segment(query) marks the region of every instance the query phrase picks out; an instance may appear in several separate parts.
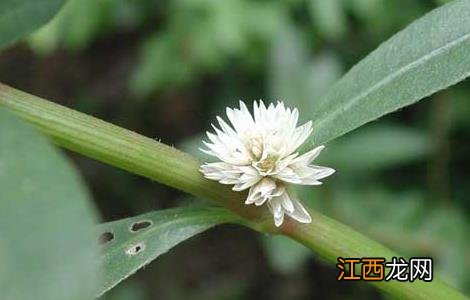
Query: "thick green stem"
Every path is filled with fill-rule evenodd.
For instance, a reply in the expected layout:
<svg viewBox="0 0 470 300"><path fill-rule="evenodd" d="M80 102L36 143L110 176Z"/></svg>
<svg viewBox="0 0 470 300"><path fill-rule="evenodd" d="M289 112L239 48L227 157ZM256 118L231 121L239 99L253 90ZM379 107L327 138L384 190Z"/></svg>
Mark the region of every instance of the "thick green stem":
<svg viewBox="0 0 470 300"><path fill-rule="evenodd" d="M0 107L4 107L30 122L47 135L58 145L68 149L128 171L143 176L202 198L208 199L223 205L243 216L251 219L258 216L262 213L261 209L247 209L242 204L243 195L239 193L232 193L228 187L206 179L201 176L198 170L201 162L181 151L131 131L40 98L9 87L0 83Z"/></svg>
<svg viewBox="0 0 470 300"><path fill-rule="evenodd" d="M112 165L146 177L224 206L249 220L247 224L260 231L281 233L302 243L327 260L333 263L337 263L337 257L383 257L389 259L397 254L348 227L312 210L313 223L304 225L288 221L277 231L263 209L243 206L244 194L232 192L229 188L203 178L199 172L200 161L178 150L133 132L81 113L0 84L0 107L4 107L32 123L40 130L51 137L58 145ZM463 295L440 280L435 278L432 282L422 282L404 283L396 281L372 283L377 287L398 298L419 299L465 299Z"/></svg>

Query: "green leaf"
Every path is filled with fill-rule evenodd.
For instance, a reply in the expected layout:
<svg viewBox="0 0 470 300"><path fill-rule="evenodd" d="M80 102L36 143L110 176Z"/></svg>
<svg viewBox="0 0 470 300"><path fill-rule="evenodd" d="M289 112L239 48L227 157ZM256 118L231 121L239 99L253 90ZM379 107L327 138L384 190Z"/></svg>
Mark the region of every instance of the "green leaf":
<svg viewBox="0 0 470 300"><path fill-rule="evenodd" d="M98 230L103 246L103 261L104 279L98 291L98 295L101 295L115 286L120 282L134 273L139 269L185 240L218 224L233 221L237 218L227 211L219 208L205 208L187 207L153 212L134 217L111 222L99 225Z"/></svg>
<svg viewBox="0 0 470 300"><path fill-rule="evenodd" d="M65 1L63 0L2 0L0 3L0 48L7 46L37 29L43 25L53 17L59 10Z"/></svg>
<svg viewBox="0 0 470 300"><path fill-rule="evenodd" d="M313 115L316 129L313 138L314 144L323 144L385 114L411 104L433 93L456 83L467 77L470 73L470 4L470 0L460 0L434 10L420 19L414 22L405 29L391 38L349 71L332 89L324 98L321 104Z"/></svg>
<svg viewBox="0 0 470 300"><path fill-rule="evenodd" d="M78 177L68 162L34 130L2 109L0 113L0 282L1 298L6 300L33 299L63 300L68 299L91 299L94 293L97 269L98 248L93 234L94 212L88 201L88 196Z"/></svg>

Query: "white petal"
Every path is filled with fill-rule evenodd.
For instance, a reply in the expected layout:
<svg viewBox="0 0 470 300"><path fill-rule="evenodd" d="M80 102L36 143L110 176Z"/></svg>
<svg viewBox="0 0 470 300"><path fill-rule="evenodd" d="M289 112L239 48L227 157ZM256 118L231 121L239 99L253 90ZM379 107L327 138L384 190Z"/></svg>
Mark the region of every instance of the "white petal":
<svg viewBox="0 0 470 300"><path fill-rule="evenodd" d="M218 117L216 117L222 130L231 136L234 137L236 136L236 132L221 118L217 116Z"/></svg>
<svg viewBox="0 0 470 300"><path fill-rule="evenodd" d="M290 164L292 164L292 162L298 155L298 153L294 153L286 157L281 158L277 163L276 170L275 174L282 170Z"/></svg>
<svg viewBox="0 0 470 300"><path fill-rule="evenodd" d="M333 174L335 171L334 169L326 167L314 166L309 166L307 167L295 168L294 171L295 172L299 175L301 182L300 184L305 185L318 185L322 184L319 180L329 176Z"/></svg>
<svg viewBox="0 0 470 300"><path fill-rule="evenodd" d="M318 166L312 165L308 167L313 170L315 171L315 175L314 175L317 180L322 179L331 175L336 172L335 171L333 168Z"/></svg>
<svg viewBox="0 0 470 300"><path fill-rule="evenodd" d="M274 218L275 226L278 227L282 225L284 218L284 211L281 204L279 197L278 197L271 199L268 203L268 205L272 213Z"/></svg>
<svg viewBox="0 0 470 300"><path fill-rule="evenodd" d="M295 184L301 184L302 182L301 178L298 175L295 171L295 170L289 167L286 167L279 172L277 174L272 177L274 177L285 182L287 182Z"/></svg>
<svg viewBox="0 0 470 300"><path fill-rule="evenodd" d="M229 164L222 162L217 162L215 163L208 163L201 165L200 170L203 174L210 179L217 180L219 180L225 177L224 172L224 171L232 168L233 167ZM213 178L209 178L208 176L212 177Z"/></svg>
<svg viewBox="0 0 470 300"><path fill-rule="evenodd" d="M289 213L292 213L294 210L295 209L293 204L290 198L288 193L286 192L280 196L281 204L285 211Z"/></svg>
<svg viewBox="0 0 470 300"><path fill-rule="evenodd" d="M246 134L246 132L251 130L255 127L255 123L249 111L244 103L240 100L240 109L234 109L226 108L226 114L238 135L242 135Z"/></svg>
<svg viewBox="0 0 470 300"><path fill-rule="evenodd" d="M288 182L305 185L320 185L321 183L319 180L329 176L335 172L335 170L331 168L313 165L309 165L320 153L324 148L324 146L320 146L298 157L293 159L286 168L284 172L279 172L278 177L280 179Z"/></svg>
<svg viewBox="0 0 470 300"><path fill-rule="evenodd" d="M290 138L289 146L288 146L286 150L289 154L295 152L299 147L299 146L303 144L308 137L309 137L313 130L312 127L312 122L310 121L301 126L297 127L294 132ZM290 137L285 137L288 138Z"/></svg>
<svg viewBox="0 0 470 300"><path fill-rule="evenodd" d="M258 123L261 121L262 114L264 114L264 110L263 112L261 106L264 107L264 104L262 100L261 99L259 104L255 101L254 100L253 107L253 113L255 122Z"/></svg>
<svg viewBox="0 0 470 300"><path fill-rule="evenodd" d="M234 191L242 191L247 189L251 187L257 183L259 181L260 177L253 177L249 179L248 179L244 182L236 183L232 189Z"/></svg>
<svg viewBox="0 0 470 300"><path fill-rule="evenodd" d="M279 215L281 216L275 216L274 219L275 225L276 227L280 227L282 225L284 218L284 214Z"/></svg>
<svg viewBox="0 0 470 300"><path fill-rule="evenodd" d="M266 177L261 180L255 185L251 187L247 198L244 204L250 204L254 203L259 206L268 200L272 198L276 191L277 187L275 181L271 179Z"/></svg>
<svg viewBox="0 0 470 300"><path fill-rule="evenodd" d="M292 197L290 198L292 202L294 207L294 211L292 212L287 212L288 215L295 220L301 223L311 223L312 220L310 215L306 209L303 206L296 198Z"/></svg>
<svg viewBox="0 0 470 300"><path fill-rule="evenodd" d="M260 206L264 204L268 199L268 197L261 197L257 198L254 202L255 206ZM245 204L251 204L246 202L245 202Z"/></svg>
<svg viewBox="0 0 470 300"><path fill-rule="evenodd" d="M199 148L200 151L208 155L212 156L216 156L214 152L210 150L202 148Z"/></svg>
<svg viewBox="0 0 470 300"><path fill-rule="evenodd" d="M256 206L260 206L264 204L265 202L270 200L271 199L276 197L280 197L281 195L286 194L285 192L285 188L282 186L277 185L275 190L273 190L269 196L270 197L261 197L254 201L254 203ZM283 203L281 200L281 205L283 205Z"/></svg>
<svg viewBox="0 0 470 300"><path fill-rule="evenodd" d="M278 227L282 225L284 219L284 215L286 214L295 220L302 223L310 223L312 220L308 212L302 205L297 198L291 196L288 192L283 192L280 196L269 199L268 206L273 216L276 227Z"/></svg>
<svg viewBox="0 0 470 300"><path fill-rule="evenodd" d="M238 151L236 146L220 142L216 143L209 143L203 140L203 144L209 149L202 149L202 151L208 154L213 155L220 159L220 160L230 164L237 165L247 165L251 163L251 159L247 153L243 151Z"/></svg>
<svg viewBox="0 0 470 300"><path fill-rule="evenodd" d="M249 167L242 167L234 165L229 164L224 162L216 162L214 163L209 163L203 164L200 168L201 173L208 179L215 180L222 184L234 184L233 190L240 191L247 189L258 182L260 178L256 171L249 171Z"/></svg>
<svg viewBox="0 0 470 300"><path fill-rule="evenodd" d="M305 185L322 185L323 183L313 178L302 178L300 183L298 184Z"/></svg>
<svg viewBox="0 0 470 300"><path fill-rule="evenodd" d="M292 164L298 164L307 165L311 163L321 152L325 147L326 146L322 145L315 148L304 154L299 156L292 161Z"/></svg>

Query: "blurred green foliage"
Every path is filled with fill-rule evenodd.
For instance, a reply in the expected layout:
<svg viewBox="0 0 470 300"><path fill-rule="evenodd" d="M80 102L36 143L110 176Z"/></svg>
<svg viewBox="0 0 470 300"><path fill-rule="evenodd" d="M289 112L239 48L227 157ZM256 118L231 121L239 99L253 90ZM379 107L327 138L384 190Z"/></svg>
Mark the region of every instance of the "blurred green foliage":
<svg viewBox="0 0 470 300"><path fill-rule="evenodd" d="M26 0L2 0L0 3L0 48L4 48L12 44L26 35L30 34L35 30L49 21L61 8L65 2L65 0L38 0L34 1Z"/></svg>
<svg viewBox="0 0 470 300"><path fill-rule="evenodd" d="M95 240L93 226L96 221L95 211L90 202L87 191L68 161L31 126L2 108L0 112L0 184L1 188L0 201L0 286L2 299L32 299L73 300L90 299L95 295L96 283L99 277L97 263L99 252Z"/></svg>
<svg viewBox="0 0 470 300"><path fill-rule="evenodd" d="M92 50L98 43L114 38L133 41L133 64L126 78L125 100L142 100L134 104L156 101L165 102L170 94L196 94L192 98L207 110L190 135L179 141L183 149L205 159L198 149L203 134L195 131L210 127L206 120L223 113L222 108L236 103L239 98L248 101L262 96L273 101L282 100L296 106L302 111L315 111L323 95L345 71L398 30L433 8L449 1L439 0L306 0L257 1L253 0L186 0L164 1L140 0L71 0L54 20L30 37L28 43L38 56L47 57L62 50L78 56ZM455 285L470 292L470 247L468 239L470 204L468 141L470 133L470 85L465 82L429 100L368 125L328 145L319 161L339 171L325 186L299 189L298 193L315 208L356 228L408 256L433 256L439 270ZM304 273L311 254L302 247L285 239L262 237L260 242L272 269L280 274ZM234 300L242 288L234 288Z"/></svg>

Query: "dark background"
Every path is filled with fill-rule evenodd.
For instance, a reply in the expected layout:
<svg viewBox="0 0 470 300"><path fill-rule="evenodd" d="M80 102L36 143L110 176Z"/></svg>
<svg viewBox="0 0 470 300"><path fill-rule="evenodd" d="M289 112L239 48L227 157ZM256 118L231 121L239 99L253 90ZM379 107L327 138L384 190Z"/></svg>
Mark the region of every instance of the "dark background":
<svg viewBox="0 0 470 300"><path fill-rule="evenodd" d="M273 1L238 0L184 0L164 1L142 0L71 0L53 21L22 43L0 54L0 81L177 147L203 158L197 149L201 144L202 134L225 106L235 105L239 99L249 102L262 98L268 101L282 100L299 108L303 119L308 120L318 98L346 71L389 37L416 19L446 1L402 0L295 0ZM469 184L470 89L467 81L355 131L328 145L319 161L338 170L322 187L299 189L303 199L311 206L351 226L407 256L430 256L434 258L436 270L454 285L470 293L468 229L470 205L468 200ZM311 299L315 297L333 299L384 299L373 287L363 283L336 282L338 270L322 261L303 247L280 237L262 236L247 229L234 226L222 226L189 240L149 265L109 293L106 299ZM104 222L199 200L161 185L75 154L68 152L91 190Z"/></svg>

